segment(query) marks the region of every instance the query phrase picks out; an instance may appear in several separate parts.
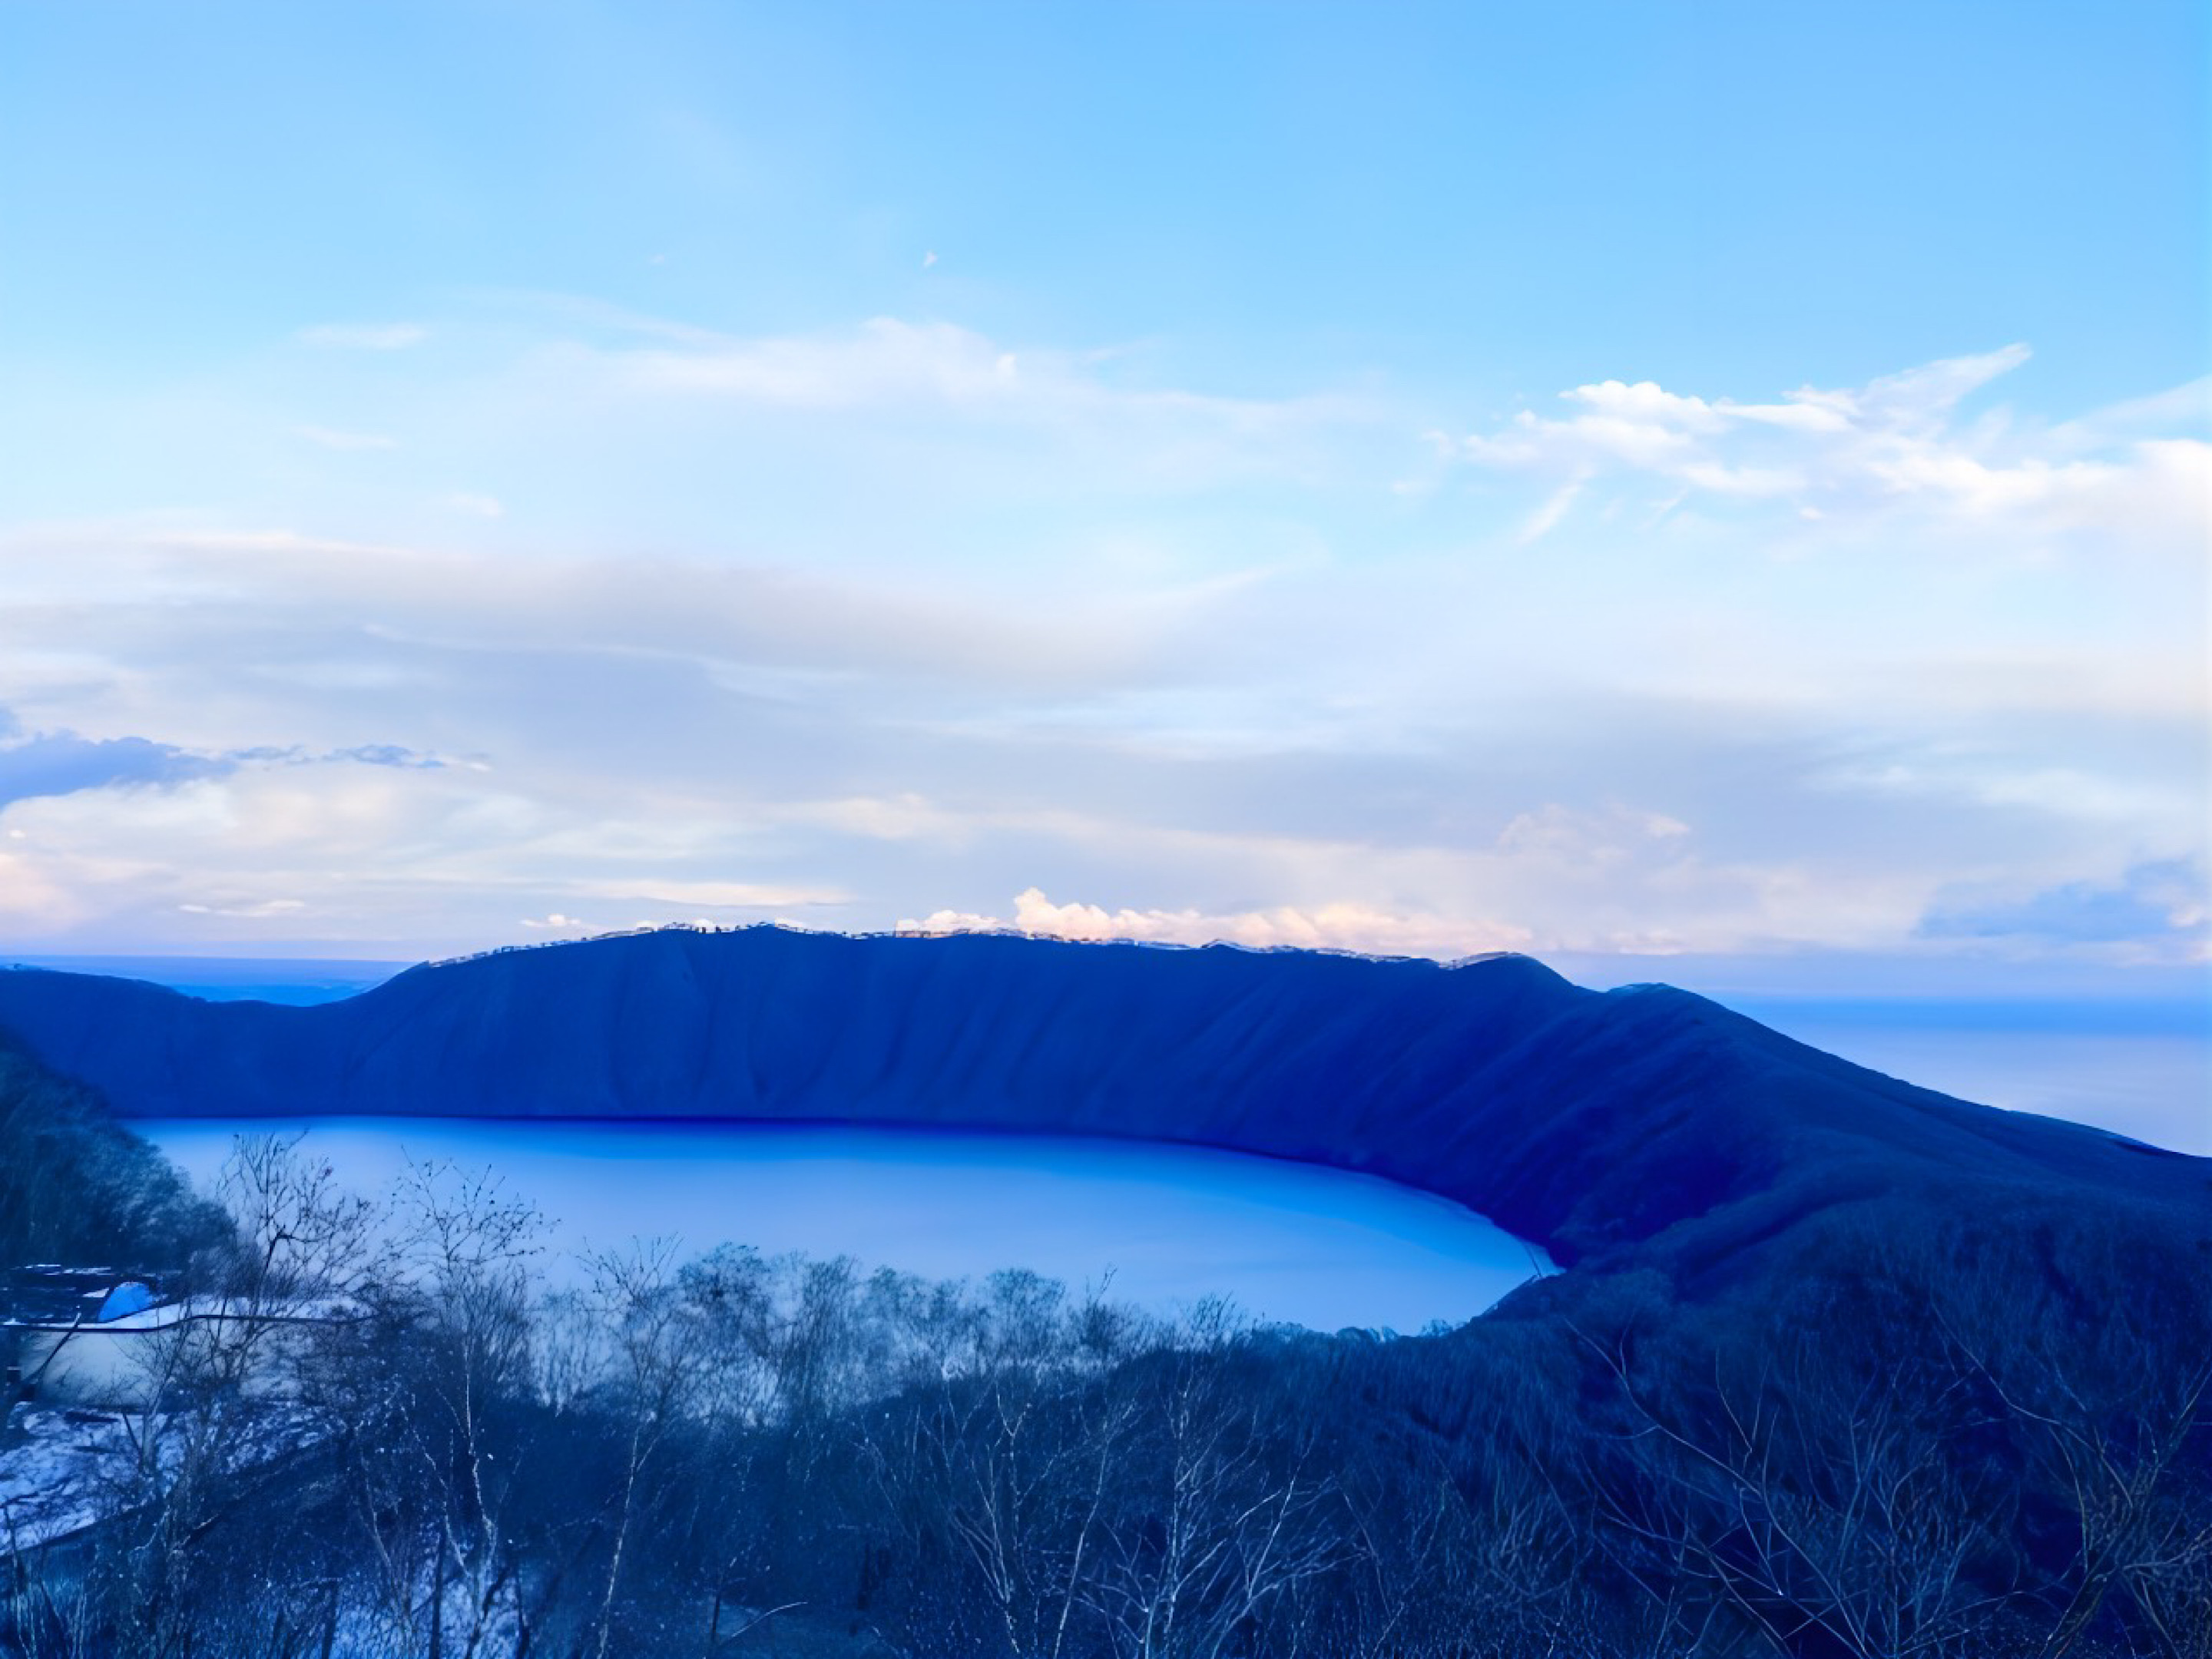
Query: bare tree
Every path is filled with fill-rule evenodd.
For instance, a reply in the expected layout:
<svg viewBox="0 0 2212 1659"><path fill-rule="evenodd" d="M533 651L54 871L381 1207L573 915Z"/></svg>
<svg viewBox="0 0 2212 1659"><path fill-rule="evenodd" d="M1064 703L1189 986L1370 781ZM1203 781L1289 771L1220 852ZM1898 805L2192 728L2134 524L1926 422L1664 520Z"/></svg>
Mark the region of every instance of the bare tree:
<svg viewBox="0 0 2212 1659"><path fill-rule="evenodd" d="M1975 1569L2002 1546L1988 1497L1952 1454L1954 1433L1972 1421L1973 1403L1942 1374L1902 1364L1850 1369L1810 1342L1756 1355L1747 1375L1732 1376L1722 1358L1700 1397L1663 1404L1638 1376L1626 1342L1593 1346L1632 1414L1632 1478L1600 1483L1600 1513L1613 1535L1637 1545L1629 1558L1700 1580L1775 1652L1799 1652L1817 1632L1826 1643L1867 1659L1973 1654L1998 1647L2014 1596L2009 1586L1989 1586Z"/></svg>
<svg viewBox="0 0 2212 1659"><path fill-rule="evenodd" d="M599 1254L588 1258L593 1310L606 1349L599 1368L599 1389L621 1431L613 1492L608 1501L606 1561L596 1616L593 1650L604 1659L614 1638L617 1600L647 1475L669 1442L684 1432L698 1389L702 1346L696 1312L681 1296L674 1269L676 1249L672 1240L636 1243L629 1252Z"/></svg>
<svg viewBox="0 0 2212 1659"><path fill-rule="evenodd" d="M310 1335L319 1324L353 1317L356 1297L374 1265L374 1206L341 1187L329 1165L301 1155L299 1137L240 1136L216 1186L234 1228L234 1245L205 1284L181 1303L148 1316L161 1322L134 1341L137 1406L116 1412L134 1454L110 1482L101 1535L118 1631L127 1644L153 1655L191 1649L219 1607L206 1586L225 1569L220 1541L252 1533L266 1519L253 1505L268 1482L325 1437L301 1382ZM291 1601L296 1573L264 1574L264 1596L253 1609L220 1615L231 1623L241 1616L267 1634L305 1619ZM328 1599L319 1589L303 1594L320 1605Z"/></svg>
<svg viewBox="0 0 2212 1659"><path fill-rule="evenodd" d="M1107 1553L1105 1532L1139 1403L1132 1393L1103 1386L1112 1368L1132 1353L1150 1328L1094 1293L1072 1307L1063 1286L1030 1273L994 1273L977 1295L951 1286L908 1285L893 1314L879 1307L877 1323L897 1322L911 1358L897 1408L861 1415L866 1458L885 1513L905 1518L907 1553L920 1555L939 1528L957 1550L981 1601L982 1627L973 1633L1021 1656L1075 1653Z"/></svg>
<svg viewBox="0 0 2212 1659"><path fill-rule="evenodd" d="M2165 1364L2160 1346L2096 1358L2039 1346L1992 1359L1993 1346L1945 1323L1957 1363L1991 1393L2033 1487L2054 1499L2071 1522L2075 1546L2064 1567L2039 1599L2057 1607L2039 1650L2048 1659L2074 1652L2116 1593L2131 1607L2153 1651L2183 1659L2204 1652L2212 1624L2212 1428L2205 1410L2212 1390L2212 1356L2179 1365Z"/></svg>
<svg viewBox="0 0 2212 1659"><path fill-rule="evenodd" d="M374 1517L380 1497L405 1493L420 1500L395 1505L398 1518L422 1520L428 1535L427 1585L417 1576L417 1556L405 1536L386 1542L386 1557L403 1571L386 1578L398 1597L391 1610L432 1659L480 1654L496 1632L526 1622L518 1578L523 1563L507 1508L528 1449L523 1431L532 1392L534 1261L545 1222L532 1206L507 1194L493 1176L443 1164L409 1164L398 1181L395 1204L399 1265L406 1302L404 1368L394 1382L404 1395L394 1436L374 1472L368 1512Z"/></svg>
<svg viewBox="0 0 2212 1659"><path fill-rule="evenodd" d="M1110 1533L1111 1559L1091 1593L1116 1653L1135 1659L1216 1659L1256 1615L1284 1592L1332 1567L1343 1547L1333 1525L1332 1481L1311 1469L1297 1426L1267 1424L1264 1399L1236 1369L1241 1327L1227 1303L1203 1302L1186 1318L1173 1346L1132 1367L1142 1389L1146 1436L1131 1451L1130 1472L1138 1476Z"/></svg>

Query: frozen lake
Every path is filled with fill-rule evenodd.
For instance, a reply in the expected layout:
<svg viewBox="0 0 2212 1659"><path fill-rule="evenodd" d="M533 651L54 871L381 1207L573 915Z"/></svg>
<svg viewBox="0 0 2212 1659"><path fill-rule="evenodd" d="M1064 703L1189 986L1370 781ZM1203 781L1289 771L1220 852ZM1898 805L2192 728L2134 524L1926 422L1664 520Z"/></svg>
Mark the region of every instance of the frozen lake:
<svg viewBox="0 0 2212 1659"><path fill-rule="evenodd" d="M1416 1331L1431 1321L1461 1322L1483 1310L1547 1261L1511 1236L1459 1206L1379 1179L1233 1153L1139 1143L918 1131L718 1124L328 1119L293 1125L193 1121L133 1122L205 1189L241 1132L295 1131L357 1191L380 1193L409 1158L495 1170L507 1193L535 1201L554 1221L548 1276L574 1271L562 1255L672 1235L692 1255L724 1242L858 1261L936 1278L977 1277L1004 1267L1028 1267L1079 1288L1111 1279L1112 1295L1164 1312L1211 1293L1229 1293L1253 1316L1330 1330L1347 1326Z"/></svg>

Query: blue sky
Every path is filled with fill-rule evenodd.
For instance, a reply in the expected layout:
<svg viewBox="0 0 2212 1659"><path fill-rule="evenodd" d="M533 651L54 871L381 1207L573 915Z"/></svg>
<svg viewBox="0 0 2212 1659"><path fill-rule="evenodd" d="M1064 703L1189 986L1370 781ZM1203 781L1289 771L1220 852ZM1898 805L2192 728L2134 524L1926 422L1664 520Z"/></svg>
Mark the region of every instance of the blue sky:
<svg viewBox="0 0 2212 1659"><path fill-rule="evenodd" d="M1511 945L1626 978L1668 976L1658 958L1762 963L1833 986L2202 987L2207 949L2207 21L2201 6L12 6L0 18L0 940L20 951L411 956L678 918L872 928L907 920L1455 954Z"/></svg>

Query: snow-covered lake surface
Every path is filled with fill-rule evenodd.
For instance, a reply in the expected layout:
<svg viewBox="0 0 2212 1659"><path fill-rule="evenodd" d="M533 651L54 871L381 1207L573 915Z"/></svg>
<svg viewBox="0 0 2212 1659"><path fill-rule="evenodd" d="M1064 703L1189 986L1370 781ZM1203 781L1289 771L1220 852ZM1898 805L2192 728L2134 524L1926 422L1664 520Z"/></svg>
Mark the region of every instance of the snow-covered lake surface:
<svg viewBox="0 0 2212 1659"><path fill-rule="evenodd" d="M353 1119L290 1125L163 1120L133 1123L205 1188L230 1152L237 1133L305 1132L305 1145L360 1192L380 1193L410 1158L495 1171L507 1193L532 1200L552 1219L548 1276L574 1275L573 1252L619 1247L635 1238L676 1237L689 1255L725 1242L859 1261L935 1278L976 1277L1003 1267L1027 1267L1080 1288L1109 1280L1111 1295L1164 1312L1210 1294L1228 1293L1253 1316L1329 1330L1348 1326L1416 1331L1432 1321L1463 1322L1550 1263L1522 1243L1460 1206L1376 1178L1207 1149L1057 1138L783 1126Z"/></svg>

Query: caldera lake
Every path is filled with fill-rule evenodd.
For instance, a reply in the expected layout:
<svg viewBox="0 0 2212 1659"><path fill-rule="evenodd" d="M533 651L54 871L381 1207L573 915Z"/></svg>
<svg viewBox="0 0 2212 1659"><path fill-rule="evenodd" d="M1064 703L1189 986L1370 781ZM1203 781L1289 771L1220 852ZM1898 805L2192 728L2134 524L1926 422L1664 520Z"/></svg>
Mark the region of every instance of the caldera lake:
<svg viewBox="0 0 2212 1659"><path fill-rule="evenodd" d="M1540 1251L1457 1204L1373 1176L1210 1149L1145 1142L926 1130L700 1122L325 1118L294 1122L161 1120L133 1123L208 1194L240 1134L301 1135L301 1153L326 1162L338 1182L369 1197L382 1194L411 1160L493 1175L503 1195L532 1202L548 1218L543 1262L549 1284L580 1279L582 1252L623 1249L637 1240L672 1240L687 1258L726 1243L943 1279L978 1279L1002 1268L1024 1268L1165 1315L1223 1295L1255 1319L1332 1331L1348 1327L1408 1332L1468 1319L1552 1265Z"/></svg>

